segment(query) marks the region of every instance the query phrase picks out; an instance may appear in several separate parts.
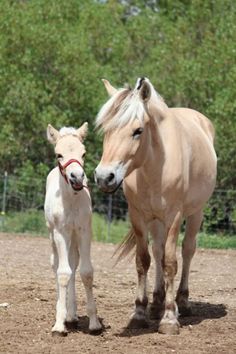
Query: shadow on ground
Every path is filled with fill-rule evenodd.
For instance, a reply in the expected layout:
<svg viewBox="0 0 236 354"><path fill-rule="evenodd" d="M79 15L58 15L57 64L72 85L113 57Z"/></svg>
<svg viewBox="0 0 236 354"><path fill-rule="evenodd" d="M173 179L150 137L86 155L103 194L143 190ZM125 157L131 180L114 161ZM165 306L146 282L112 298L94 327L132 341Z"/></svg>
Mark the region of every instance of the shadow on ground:
<svg viewBox="0 0 236 354"><path fill-rule="evenodd" d="M214 304L202 302L190 302L192 309L192 313L189 317L185 317L179 316L179 320L181 327L192 325L196 325L207 319L215 319L223 317L227 315L226 305L222 304ZM135 328L131 329L127 327L123 328L121 332L114 335L121 337L128 337L137 336L149 333L153 333L158 332L159 320L149 320L149 328Z"/></svg>

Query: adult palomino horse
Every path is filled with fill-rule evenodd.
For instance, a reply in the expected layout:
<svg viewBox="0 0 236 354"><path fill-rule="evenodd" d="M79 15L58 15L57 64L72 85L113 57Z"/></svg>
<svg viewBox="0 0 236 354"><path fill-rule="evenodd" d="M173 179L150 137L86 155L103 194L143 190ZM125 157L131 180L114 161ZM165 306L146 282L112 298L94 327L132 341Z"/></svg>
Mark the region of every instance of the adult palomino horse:
<svg viewBox="0 0 236 354"><path fill-rule="evenodd" d="M92 292L93 280L93 270L90 258L91 232L91 220L92 212L90 195L86 183L86 178L83 167L84 161L85 149L83 141L87 133L87 123L84 123L79 129L69 128L62 128L59 132L49 124L47 131L48 140L55 145L55 151L58 162L58 167L54 168L49 174L47 178L45 205L45 216L52 243L52 252L51 262L57 278L57 283L58 297L56 309L56 322L52 330L53 334L67 335L67 326L72 326L77 324L78 318L76 314L75 283L75 272L79 262L79 269L81 278L85 288L87 299L87 311L89 318L89 330L92 332L100 331L101 326L96 313L96 307Z"/></svg>
<svg viewBox="0 0 236 354"><path fill-rule="evenodd" d="M196 236L202 221L202 209L214 190L216 177L216 156L213 145L214 129L210 121L199 112L185 108L169 108L147 78L138 79L134 90L126 89L116 90L107 80L103 80L106 88L111 97L101 109L97 116L96 123L104 132L103 153L101 160L95 171L95 180L102 190L106 192L114 192L123 183L124 194L127 200L132 228L122 245L120 257L125 256L136 244L136 264L138 276L138 287L134 313L131 318L130 326L146 326L146 310L148 302L146 286L147 272L150 265L150 257L148 249L148 231L152 237L152 245L156 274L151 311L154 316L161 319L157 330L161 333L174 334L179 333L178 307L181 313L186 314L190 312L188 283L190 263L196 248ZM182 219L186 218L186 230L182 248L183 265L182 270L182 275L175 302L174 285L174 279L177 272L176 245Z"/></svg>

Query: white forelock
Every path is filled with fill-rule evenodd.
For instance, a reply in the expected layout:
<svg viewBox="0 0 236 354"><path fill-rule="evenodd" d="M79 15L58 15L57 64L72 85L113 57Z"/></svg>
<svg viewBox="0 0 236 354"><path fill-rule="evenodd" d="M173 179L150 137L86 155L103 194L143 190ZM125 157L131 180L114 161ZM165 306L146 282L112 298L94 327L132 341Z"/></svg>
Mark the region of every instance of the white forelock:
<svg viewBox="0 0 236 354"><path fill-rule="evenodd" d="M71 127L62 127L59 132L59 133L61 137L67 135L75 135L77 134L77 130L75 128Z"/></svg>

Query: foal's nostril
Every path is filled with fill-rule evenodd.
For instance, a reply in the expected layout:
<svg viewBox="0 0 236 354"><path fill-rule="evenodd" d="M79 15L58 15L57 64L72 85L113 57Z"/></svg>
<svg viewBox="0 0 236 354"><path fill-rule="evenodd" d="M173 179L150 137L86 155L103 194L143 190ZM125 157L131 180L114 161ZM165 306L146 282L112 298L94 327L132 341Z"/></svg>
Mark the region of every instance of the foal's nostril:
<svg viewBox="0 0 236 354"><path fill-rule="evenodd" d="M71 173L70 175L72 179L76 179L76 177L74 173Z"/></svg>
<svg viewBox="0 0 236 354"><path fill-rule="evenodd" d="M115 175L114 173L110 173L108 177L107 178L108 183L112 181L114 179Z"/></svg>

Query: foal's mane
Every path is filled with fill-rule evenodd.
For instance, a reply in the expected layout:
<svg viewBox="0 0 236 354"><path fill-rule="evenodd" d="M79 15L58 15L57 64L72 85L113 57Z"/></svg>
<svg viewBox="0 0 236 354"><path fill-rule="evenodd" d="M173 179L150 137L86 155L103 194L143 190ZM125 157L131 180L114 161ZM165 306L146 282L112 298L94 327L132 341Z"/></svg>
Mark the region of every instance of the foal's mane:
<svg viewBox="0 0 236 354"><path fill-rule="evenodd" d="M140 100L138 93L130 89L124 88L126 89L121 89L114 95L103 105L98 114L96 120L96 127L101 129L105 132L123 126L137 118L141 121L143 120L144 110L143 104Z"/></svg>

